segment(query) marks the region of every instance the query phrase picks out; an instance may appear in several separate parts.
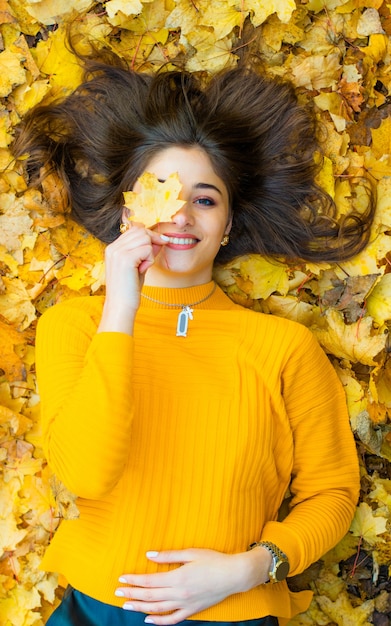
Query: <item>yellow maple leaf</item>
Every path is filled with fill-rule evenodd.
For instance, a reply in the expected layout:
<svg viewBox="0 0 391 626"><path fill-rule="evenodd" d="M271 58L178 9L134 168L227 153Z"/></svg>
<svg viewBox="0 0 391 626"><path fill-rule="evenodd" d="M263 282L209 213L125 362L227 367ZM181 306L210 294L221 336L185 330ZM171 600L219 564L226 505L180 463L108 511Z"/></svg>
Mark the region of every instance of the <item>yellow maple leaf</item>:
<svg viewBox="0 0 391 626"><path fill-rule="evenodd" d="M217 40L224 38L227 35L237 26L241 26L244 20L245 14L240 12L236 7L236 1L235 3L219 0L213 0L208 5L205 12L203 14L201 22L203 26L213 27L215 36Z"/></svg>
<svg viewBox="0 0 391 626"><path fill-rule="evenodd" d="M29 14L42 24L49 25L57 24L56 23L62 15L71 13L74 9L82 13L90 8L93 4L92 0L33 0L30 2L26 2L25 7Z"/></svg>
<svg viewBox="0 0 391 626"><path fill-rule="evenodd" d="M25 537L27 533L27 529L19 529L14 519L10 518L5 519L0 519L0 552L2 553L15 550L19 542Z"/></svg>
<svg viewBox="0 0 391 626"><path fill-rule="evenodd" d="M42 74L48 76L49 82L52 88L51 98L68 93L76 88L82 82L83 72L80 62L68 49L66 43L66 39L67 35L65 26L61 25L55 32L50 32L48 40L39 42L36 48L36 62Z"/></svg>
<svg viewBox="0 0 391 626"><path fill-rule="evenodd" d="M47 80L34 81L31 85L26 83L16 88L13 93L14 103L15 101L15 107L19 115L22 116L41 101L50 89L49 84Z"/></svg>
<svg viewBox="0 0 391 626"><path fill-rule="evenodd" d="M246 9L251 11L252 15L251 20L255 27L263 24L268 17L274 13L276 13L281 22L288 23L292 15L296 8L296 4L294 0L246 0L243 4Z"/></svg>
<svg viewBox="0 0 391 626"><path fill-rule="evenodd" d="M286 295L289 289L289 282L286 267L278 262L273 262L260 255L252 255L248 258L240 263L240 273L243 279L249 281L249 287L246 291L251 298L258 299L264 299L269 297L273 292L277 292L282 295Z"/></svg>
<svg viewBox="0 0 391 626"><path fill-rule="evenodd" d="M0 24L11 23L13 23L17 21L15 16L11 9L7 0L0 0Z"/></svg>
<svg viewBox="0 0 391 626"><path fill-rule="evenodd" d="M325 156L323 158L321 170L318 172L316 180L319 185L334 199L335 193L335 180L332 160Z"/></svg>
<svg viewBox="0 0 391 626"><path fill-rule="evenodd" d="M347 3L348 0L309 0L307 5L309 10L313 11L316 13L326 10L332 10Z"/></svg>
<svg viewBox="0 0 391 626"><path fill-rule="evenodd" d="M14 87L24 83L26 79L26 72L22 65L23 57L20 53L15 53L7 49L0 53L0 97L5 97L9 95Z"/></svg>
<svg viewBox="0 0 391 626"><path fill-rule="evenodd" d="M387 506L391 514L391 479L382 479L377 477L373 479L374 484L374 488L369 494L370 498Z"/></svg>
<svg viewBox="0 0 391 626"><path fill-rule="evenodd" d="M33 610L41 606L41 597L39 593L34 587L26 588L21 585L19 585L11 590L7 598L2 599L0 603L0 623L5 626L31 626L37 623L37 619L40 615Z"/></svg>
<svg viewBox="0 0 391 626"><path fill-rule="evenodd" d="M5 288L5 293L0 296L0 313L6 320L15 325L18 330L23 330L27 328L36 317L35 308L31 302L25 286L22 281L16 278L12 278L3 277L3 281Z"/></svg>
<svg viewBox="0 0 391 626"><path fill-rule="evenodd" d="M391 409L391 361L389 358L385 363L384 367L382 367L376 381L376 388L378 395L378 400L382 403L388 408Z"/></svg>
<svg viewBox="0 0 391 626"><path fill-rule="evenodd" d="M391 118L387 117L387 118L383 120L378 128L371 128L372 142L372 150L374 154L377 158L381 158L383 154L384 155L391 155Z"/></svg>
<svg viewBox="0 0 391 626"><path fill-rule="evenodd" d="M143 4L138 0L110 0L105 3L105 9L109 18L110 19L115 18L116 14L120 12L125 16L137 15L141 13L143 9Z"/></svg>
<svg viewBox="0 0 391 626"><path fill-rule="evenodd" d="M343 316L340 312L331 308L325 311L324 318L326 322L326 327L312 329L318 340L328 354L333 354L339 358L347 359L355 363L359 362L366 365L375 365L374 357L385 347L386 335L383 333L376 334L373 330L373 319L369 316L365 316L354 323L349 325L345 324Z"/></svg>
<svg viewBox="0 0 391 626"><path fill-rule="evenodd" d="M197 29L198 24L207 7L207 2L204 0L197 1L197 3L186 0L176 0L175 5L166 20L166 27L170 29L175 29L180 28L182 35L186 35L190 32Z"/></svg>
<svg viewBox="0 0 391 626"><path fill-rule="evenodd" d="M320 607L333 622L339 626L370 626L368 619L372 615L374 608L374 600L368 600L353 608L346 591L339 596L335 602L331 600L325 595L317 596L316 600Z"/></svg>
<svg viewBox="0 0 391 626"><path fill-rule="evenodd" d="M216 39L215 33L207 28L199 26L197 29L188 33L186 38L188 42L197 52L189 58L186 65L186 69L191 72L204 71L213 74L218 72L226 68L236 66L236 58L232 53L232 39L228 36L221 39Z"/></svg>
<svg viewBox="0 0 391 626"><path fill-rule="evenodd" d="M379 535L387 531L387 519L382 516L376 516L374 512L368 504L362 501L358 507L357 507L355 515L350 528L350 532L355 536L363 537L363 539L372 545L379 541Z"/></svg>
<svg viewBox="0 0 391 626"><path fill-rule="evenodd" d="M128 208L131 213L129 219L140 222L150 227L160 222L171 222L172 215L175 215L186 202L178 199L179 194L182 187L177 173L170 174L164 182L160 182L155 175L145 171L138 180L141 188L139 193L131 191L124 192L124 206Z"/></svg>
<svg viewBox="0 0 391 626"><path fill-rule="evenodd" d="M369 46L360 48L360 52L362 52L372 59L375 63L379 63L380 61L384 59L388 52L388 35L379 33L377 34L372 34L369 38Z"/></svg>
<svg viewBox="0 0 391 626"><path fill-rule="evenodd" d="M296 86L300 87L302 86L308 89L315 89L319 90L325 88L335 87L340 76L341 67L340 64L340 53L332 52L325 57L321 55L314 55L306 57L294 57L291 63L292 79Z"/></svg>
<svg viewBox="0 0 391 626"><path fill-rule="evenodd" d="M355 379L354 371L337 366L335 366L336 372L344 388L349 415L352 422L356 419L359 414L367 408L368 401L363 388L359 380Z"/></svg>
<svg viewBox="0 0 391 626"><path fill-rule="evenodd" d="M310 326L313 322L314 314L312 305L302 301L296 296L286 296L270 295L262 305L262 311L283 317L300 323L306 326Z"/></svg>
<svg viewBox="0 0 391 626"><path fill-rule="evenodd" d="M385 274L380 279L371 292L367 299L366 304L369 315L371 315L379 325L383 325L387 320L391 320L391 274Z"/></svg>

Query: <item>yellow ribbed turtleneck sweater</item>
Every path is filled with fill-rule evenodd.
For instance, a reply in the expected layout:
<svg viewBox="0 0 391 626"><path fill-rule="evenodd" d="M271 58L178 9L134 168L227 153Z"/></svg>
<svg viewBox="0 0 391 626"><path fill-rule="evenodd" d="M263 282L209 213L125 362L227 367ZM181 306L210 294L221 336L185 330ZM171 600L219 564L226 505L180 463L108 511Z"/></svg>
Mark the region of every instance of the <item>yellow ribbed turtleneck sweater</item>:
<svg viewBox="0 0 391 626"><path fill-rule="evenodd" d="M175 336L178 310L143 299L137 315L134 336L111 332L97 333L104 297L82 297L64 302L47 311L39 321L37 337L37 372L41 399L44 448L51 469L70 490L78 494L79 519L63 521L45 555L42 567L62 574L73 587L103 602L121 607L124 601L114 596L120 574L162 571L174 565L160 565L145 559L146 550L208 548L227 553L244 552L250 543L261 539L276 543L289 557L292 576L299 573L339 541L349 527L358 497L358 462L347 415L343 390L329 361L309 331L295 322L254 312L234 304L218 287L210 298L195 306L187 337ZM239 621L271 614L279 617L281 623L309 605L311 593L291 594L285 583L261 585L245 593L239 593L198 614L193 619ZM185 289L143 288L147 295L164 303L194 303L210 293L212 284ZM289 485L293 496L291 513L282 521L277 521L278 511Z"/></svg>

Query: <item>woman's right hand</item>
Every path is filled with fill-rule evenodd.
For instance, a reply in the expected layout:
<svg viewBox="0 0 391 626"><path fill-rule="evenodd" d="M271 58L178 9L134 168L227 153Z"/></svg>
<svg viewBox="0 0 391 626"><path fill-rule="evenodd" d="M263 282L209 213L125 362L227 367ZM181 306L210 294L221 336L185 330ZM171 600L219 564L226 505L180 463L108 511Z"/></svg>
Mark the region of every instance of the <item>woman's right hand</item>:
<svg viewBox="0 0 391 626"><path fill-rule="evenodd" d="M145 273L154 262L155 258L165 244L158 233L148 229L142 224L132 222L128 230L123 233L113 242L106 247L105 256L106 288L106 296L101 321L97 332L124 332L132 335L135 316L140 304L140 295Z"/></svg>

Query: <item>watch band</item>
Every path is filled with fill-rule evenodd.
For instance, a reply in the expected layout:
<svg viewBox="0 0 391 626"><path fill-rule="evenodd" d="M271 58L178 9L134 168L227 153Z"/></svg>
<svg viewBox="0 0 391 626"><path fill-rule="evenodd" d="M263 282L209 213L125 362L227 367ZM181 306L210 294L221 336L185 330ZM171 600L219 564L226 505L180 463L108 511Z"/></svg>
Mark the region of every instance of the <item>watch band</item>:
<svg viewBox="0 0 391 626"><path fill-rule="evenodd" d="M274 544L267 541L262 541L260 542L255 542L249 545L248 550L251 550L256 547L262 547L268 550L272 556L272 564L269 573L269 582L275 583L285 580L288 575L290 567L287 555Z"/></svg>

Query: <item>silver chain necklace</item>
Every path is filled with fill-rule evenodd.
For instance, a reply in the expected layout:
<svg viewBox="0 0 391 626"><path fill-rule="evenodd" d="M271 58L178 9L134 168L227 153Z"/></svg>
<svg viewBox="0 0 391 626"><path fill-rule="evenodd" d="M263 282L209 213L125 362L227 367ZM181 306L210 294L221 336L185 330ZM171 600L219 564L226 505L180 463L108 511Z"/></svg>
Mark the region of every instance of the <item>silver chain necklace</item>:
<svg viewBox="0 0 391 626"><path fill-rule="evenodd" d="M214 293L217 286L215 282L211 291L208 295L201 299L195 302L187 304L175 304L163 302L141 293L141 296L146 299L155 303L169 307L180 308L181 310L178 315L177 323L176 336L187 337L188 324L189 320L193 320L193 309L191 308L205 301L211 297Z"/></svg>

